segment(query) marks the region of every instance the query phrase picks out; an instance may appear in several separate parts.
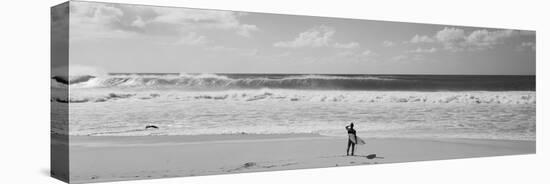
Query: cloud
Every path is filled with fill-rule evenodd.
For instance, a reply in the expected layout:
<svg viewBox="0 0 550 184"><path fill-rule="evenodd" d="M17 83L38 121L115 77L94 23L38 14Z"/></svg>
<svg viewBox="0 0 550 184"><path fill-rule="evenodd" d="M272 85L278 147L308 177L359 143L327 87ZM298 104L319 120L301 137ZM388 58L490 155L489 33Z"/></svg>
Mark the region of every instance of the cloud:
<svg viewBox="0 0 550 184"><path fill-rule="evenodd" d="M339 52L335 55L342 57L348 57L355 56L356 54L355 52L351 51L341 51L343 52Z"/></svg>
<svg viewBox="0 0 550 184"><path fill-rule="evenodd" d="M146 24L146 21L145 23L139 15L131 24L133 26L140 28L144 28Z"/></svg>
<svg viewBox="0 0 550 184"><path fill-rule="evenodd" d="M333 55L326 57L319 58L318 62L319 61L336 62L373 62L377 61L378 57L377 58L378 54L377 54L373 51L368 49L362 50L355 49L353 50L340 50L334 55Z"/></svg>
<svg viewBox="0 0 550 184"><path fill-rule="evenodd" d="M385 41L381 44L385 47L391 47L395 45L395 43L391 41L386 41L388 40Z"/></svg>
<svg viewBox="0 0 550 184"><path fill-rule="evenodd" d="M273 44L274 47L289 48L302 48L307 47L314 48L325 47L329 47L341 49L352 49L359 48L360 44L356 42L344 43L333 42L333 37L336 32L334 28L322 25L315 27L311 28L299 34L294 40L288 41L283 41L277 42Z"/></svg>
<svg viewBox="0 0 550 184"><path fill-rule="evenodd" d="M511 30L499 30L495 31L481 30L475 30L477 31L473 31L470 35L465 38L465 43L471 46L475 46L479 48L491 48L495 45L500 43L505 39L518 35L519 35L519 32Z"/></svg>
<svg viewBox="0 0 550 184"><path fill-rule="evenodd" d="M523 51L527 50L536 51L536 44L533 42L522 42L521 44L517 46L517 50L519 51Z"/></svg>
<svg viewBox="0 0 550 184"><path fill-rule="evenodd" d="M433 39L428 36L424 36L416 35L409 41L412 43L430 43L434 42L434 39Z"/></svg>
<svg viewBox="0 0 550 184"><path fill-rule="evenodd" d="M151 22L180 25L180 28L185 29L217 29L234 31L238 34L244 36L251 36L251 33L260 29L255 25L241 23L238 18L241 16L246 16L247 14L229 11L209 10L190 9L182 8L170 8L158 7L153 9L158 15Z"/></svg>
<svg viewBox="0 0 550 184"><path fill-rule="evenodd" d="M193 32L197 32L205 30L210 30L225 31L246 37L250 37L252 33L259 30L258 26L243 23L239 20L241 16L247 16L245 14L229 11L203 10L182 8L158 7L149 7L133 5L86 2L72 2L70 11L71 13L71 38L80 39L113 38L121 38L136 35L161 36L174 36L178 37Z"/></svg>
<svg viewBox="0 0 550 184"><path fill-rule="evenodd" d="M67 43L69 38L68 38L70 23L69 24L70 19L69 12L69 3L64 3L59 5L52 8L51 11L51 27L52 47L59 48L67 47L66 43ZM61 50L67 50L65 49L57 49L58 51Z"/></svg>
<svg viewBox="0 0 550 184"><path fill-rule="evenodd" d="M257 26L255 25L243 24L245 25L241 25L237 30L237 33L240 35L247 37L249 37L251 36L251 32L256 31L258 31L259 30Z"/></svg>
<svg viewBox="0 0 550 184"><path fill-rule="evenodd" d="M404 55L396 55L398 56L393 56L391 59L391 60L396 61L404 61L408 59L408 56Z"/></svg>
<svg viewBox="0 0 550 184"><path fill-rule="evenodd" d="M118 28L122 17L125 13L119 8L105 4L99 3L77 2L72 2L70 5L70 36L71 40L91 39L99 37L105 38L124 37L129 36L134 33L127 30Z"/></svg>
<svg viewBox="0 0 550 184"><path fill-rule="evenodd" d="M334 61L349 61L356 62L373 61L377 61L377 59L378 53L377 55L374 51L367 49L362 51L356 50L346 50L340 51L336 53L335 57L328 57L329 60Z"/></svg>
<svg viewBox="0 0 550 184"><path fill-rule="evenodd" d="M352 42L345 44L339 43L335 43L333 46L336 48L348 49L352 49L360 47L360 45L356 42Z"/></svg>
<svg viewBox="0 0 550 184"><path fill-rule="evenodd" d="M192 32L185 35L179 39L176 43L178 45L202 45L207 43L206 37L198 34L194 32Z"/></svg>
<svg viewBox="0 0 550 184"><path fill-rule="evenodd" d="M390 57L390 61L392 61L404 63L409 63L422 62L431 61L424 56L420 54L416 54L412 55L398 55L391 58Z"/></svg>
<svg viewBox="0 0 550 184"><path fill-rule="evenodd" d="M259 50L258 49L242 48L231 47L221 46L212 46L210 47L205 48L212 51L214 51L224 53L237 54L235 55L246 56L257 56L259 52Z"/></svg>
<svg viewBox="0 0 550 184"><path fill-rule="evenodd" d="M368 50L363 51L361 54L364 56L375 56L376 54L376 53L372 51L367 49Z"/></svg>
<svg viewBox="0 0 550 184"><path fill-rule="evenodd" d="M451 28L445 27L444 29L437 32L435 36L435 39L440 42L453 42L458 41L464 39L465 35L465 34L464 30L457 28Z"/></svg>
<svg viewBox="0 0 550 184"><path fill-rule="evenodd" d="M536 35L536 31L523 30L519 30L519 34L525 36L534 36Z"/></svg>
<svg viewBox="0 0 550 184"><path fill-rule="evenodd" d="M405 51L408 53L433 53L437 51L439 49L437 49L433 47L428 49L426 48L418 48L414 50Z"/></svg>
<svg viewBox="0 0 550 184"><path fill-rule="evenodd" d="M464 29L450 27L446 27L432 36L420 35L416 35L411 39L410 43L437 43L442 45L445 50L454 51L466 51L483 50L490 49L499 44L502 44L506 39L520 35L520 31L514 30L498 30L490 31L486 29L481 29L472 31L468 34Z"/></svg>
<svg viewBox="0 0 550 184"><path fill-rule="evenodd" d="M329 43L336 31L332 28L327 26L318 26L301 33L295 39L291 41L283 41L274 43L275 47L298 48L303 47L324 47L329 46Z"/></svg>

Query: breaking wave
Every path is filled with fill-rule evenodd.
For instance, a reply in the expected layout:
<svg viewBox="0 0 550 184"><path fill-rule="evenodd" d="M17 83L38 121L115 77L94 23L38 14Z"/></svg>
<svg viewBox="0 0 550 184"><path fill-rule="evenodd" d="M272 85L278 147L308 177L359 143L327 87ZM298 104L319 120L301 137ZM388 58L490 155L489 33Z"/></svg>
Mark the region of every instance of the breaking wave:
<svg viewBox="0 0 550 184"><path fill-rule="evenodd" d="M378 90L425 91L534 91L535 87L534 77L528 76L498 76L494 77L480 76L402 76L380 75L297 75L275 74L113 74L104 76L73 76L66 79L57 80L63 83L70 84L70 88L162 88L192 90L217 90L240 89L261 89L265 88L276 89L321 90Z"/></svg>

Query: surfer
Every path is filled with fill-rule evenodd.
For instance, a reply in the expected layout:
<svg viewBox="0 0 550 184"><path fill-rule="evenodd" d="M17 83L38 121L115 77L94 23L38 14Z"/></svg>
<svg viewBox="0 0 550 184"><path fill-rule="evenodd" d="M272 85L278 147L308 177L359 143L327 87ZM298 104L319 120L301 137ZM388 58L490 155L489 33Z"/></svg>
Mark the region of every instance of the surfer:
<svg viewBox="0 0 550 184"><path fill-rule="evenodd" d="M352 150L351 153L352 157L354 154L354 150L357 139L356 134L356 130L353 128L354 126L353 122L349 125L345 127L348 133L349 139L348 137L347 152L346 150L347 156L351 155L349 153L350 146Z"/></svg>

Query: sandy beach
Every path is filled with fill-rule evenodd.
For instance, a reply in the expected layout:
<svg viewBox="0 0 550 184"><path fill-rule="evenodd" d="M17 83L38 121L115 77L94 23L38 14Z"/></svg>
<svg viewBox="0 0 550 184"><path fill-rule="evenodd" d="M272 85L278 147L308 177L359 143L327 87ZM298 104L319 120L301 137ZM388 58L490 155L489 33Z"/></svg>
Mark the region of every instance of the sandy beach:
<svg viewBox="0 0 550 184"><path fill-rule="evenodd" d="M477 157L525 154L534 154L536 150L535 141L495 140L467 139L410 139L396 138L366 139L366 145L357 146L355 156L345 156L347 138L343 137L331 137L312 134L286 134L272 135L244 134L242 135L211 135L189 136L70 136L70 178L72 183L78 183L173 177L251 172L311 168L377 164ZM378 158L370 159L365 157L370 154L376 154Z"/></svg>

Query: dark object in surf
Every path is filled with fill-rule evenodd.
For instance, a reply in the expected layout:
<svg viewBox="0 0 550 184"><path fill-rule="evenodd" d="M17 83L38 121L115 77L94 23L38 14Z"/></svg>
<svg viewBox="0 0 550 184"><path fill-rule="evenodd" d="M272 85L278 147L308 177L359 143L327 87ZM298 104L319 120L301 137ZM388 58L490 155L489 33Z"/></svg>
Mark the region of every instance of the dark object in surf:
<svg viewBox="0 0 550 184"><path fill-rule="evenodd" d="M144 128L147 129L157 129L160 128L154 125L148 125Z"/></svg>

